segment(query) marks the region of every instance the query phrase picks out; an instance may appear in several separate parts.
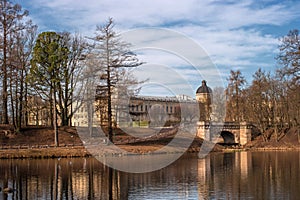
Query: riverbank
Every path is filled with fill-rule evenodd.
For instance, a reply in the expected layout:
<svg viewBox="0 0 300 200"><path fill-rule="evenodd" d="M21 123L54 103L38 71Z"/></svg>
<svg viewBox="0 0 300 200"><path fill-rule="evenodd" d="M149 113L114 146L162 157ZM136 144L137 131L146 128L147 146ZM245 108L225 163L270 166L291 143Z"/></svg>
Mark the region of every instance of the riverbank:
<svg viewBox="0 0 300 200"><path fill-rule="evenodd" d="M23 147L17 148L18 147L4 149L0 149L0 159L19 159L32 158L36 159L47 158L67 158L84 157L88 157L92 156L90 152L92 151L93 155L96 150L98 156L127 156L135 154L142 154L146 155L155 154L157 150L161 149L164 146L158 145L146 145L141 144L137 145L115 145L124 151L121 153L109 146L105 147L105 149L101 149L99 148L94 151L87 149L83 146L71 147L56 147L34 148L21 148ZM169 154L176 153L185 153L183 152L192 153L196 153L200 151L200 147L193 145L186 150L188 151L181 151L181 149L176 147L171 147L163 150L159 153ZM222 147L216 147L214 151L222 151Z"/></svg>
<svg viewBox="0 0 300 200"><path fill-rule="evenodd" d="M83 142L82 137L80 138L75 127L59 127L59 147L54 147L54 137L53 130L48 127L28 127L24 129L19 133L14 133L11 131L3 131L4 130L10 130L9 126L2 127L2 134L0 133L0 159L23 158L50 158L73 157L88 157L96 151L100 156L119 155L131 155L136 153L141 154L148 154L157 153L158 150L165 148L159 153L174 153L185 152L194 153L199 152L203 140L199 138L195 138L191 144L190 144L192 136L188 134L182 134L177 142L169 146L169 144L177 133L176 129L164 129L150 136L146 129L134 130L144 136L140 138L131 136L119 130L114 130L115 134L114 141L116 146L121 150L123 150L122 153L114 148L114 145L108 145L98 142L102 139L98 137L93 137L99 144L96 149L86 148ZM224 148L219 145L215 145L214 151L220 151ZM188 140L190 145L185 145ZM189 146L188 150L184 146ZM164 147L168 145L168 149Z"/></svg>
<svg viewBox="0 0 300 200"><path fill-rule="evenodd" d="M289 129L284 129L281 131L276 135L273 129L270 129L265 132L264 135L260 135L249 142L243 147L246 150L257 150L261 151L272 150L299 150L300 148L300 131L298 128L294 127Z"/></svg>
<svg viewBox="0 0 300 200"><path fill-rule="evenodd" d="M10 130L9 126L4 127L2 126L0 131L0 159L23 158L50 158L73 157L88 157L96 151L101 156L107 156L111 155L116 156L120 156L131 155L135 153L143 154L164 153L177 153L182 152L193 153L197 153L200 151L203 140L196 137L190 145L188 149L185 148L185 141L189 140L191 136L188 134L182 134L177 142L170 145L170 143L176 134L176 129L165 129L158 133L153 137L142 137L148 139L141 139L130 136L119 130L116 131L116 134L114 139L117 147L123 152L117 151L112 147L115 145L104 145L106 144L97 145L97 149L86 148L78 134L76 128L72 127L63 127L59 128L59 147L55 147L53 143L54 139L53 131L48 127L27 127L17 134L6 130ZM271 134L266 142L263 137L259 136L244 146L226 147L216 144L211 151L218 152L245 151L269 151L278 150L283 151L300 150L300 146L298 140L297 130L290 130L275 141L275 136ZM140 133L145 135L149 134L144 130L136 130Z"/></svg>
<svg viewBox="0 0 300 200"><path fill-rule="evenodd" d="M89 157L90 155L87 150L83 147L50 147L48 148L37 148L17 149L15 148L11 149L0 149L0 159L16 159L33 158L37 159L44 158L51 158L82 157Z"/></svg>
<svg viewBox="0 0 300 200"><path fill-rule="evenodd" d="M13 132L12 127L5 125L0 125L0 159L21 158L38 158L71 157L84 157L89 156L89 154L84 147L77 133L75 128L71 127L63 127L59 128L59 147L54 147L54 137L53 130L48 127L42 127L30 126L23 129L18 133Z"/></svg>

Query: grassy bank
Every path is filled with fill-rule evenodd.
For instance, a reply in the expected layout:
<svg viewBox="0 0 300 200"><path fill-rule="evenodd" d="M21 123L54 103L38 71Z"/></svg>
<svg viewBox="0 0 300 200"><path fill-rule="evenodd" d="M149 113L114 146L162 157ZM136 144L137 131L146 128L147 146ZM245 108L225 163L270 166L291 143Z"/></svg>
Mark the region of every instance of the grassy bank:
<svg viewBox="0 0 300 200"><path fill-rule="evenodd" d="M116 134L114 140L119 149L123 150L121 154L112 147L115 145L96 145L96 149L86 149L82 141L83 138L78 136L76 128L72 127L63 127L59 128L59 147L55 147L53 143L54 139L53 131L48 127L27 127L19 133L5 134L0 135L0 159L21 158L48 158L71 157L85 157L91 155L89 151L95 151L98 155L103 156L117 155L120 156L131 155L136 153L141 154L154 154L159 152L157 151L163 148L164 149L158 153L176 153L183 152L196 153L200 151L200 147L203 141L201 138L195 138L189 148L186 151L187 141L194 137L190 134L181 134L180 138L177 142L170 144L177 132L175 129L167 129L157 132L153 135L153 132L148 132L147 129L141 129L135 128L130 131L136 131L133 135L137 133L139 137L130 136L119 130L115 130ZM219 151L223 148L216 144L215 151ZM98 144L100 137L92 137Z"/></svg>
<svg viewBox="0 0 300 200"><path fill-rule="evenodd" d="M61 147L53 148L55 147L52 147L48 148L38 148L30 149L32 148L26 149L1 149L0 152L0 159L13 159L34 158L53 158L72 157L85 157L90 156L90 155L84 147L76 147L70 148L72 147Z"/></svg>
<svg viewBox="0 0 300 200"><path fill-rule="evenodd" d="M159 153L177 153L181 152L196 153L200 151L203 140L199 138L195 138L189 148L186 150L186 141L193 137L189 134L180 134L180 138L177 142L170 144L177 132L176 129L167 129L157 133L153 136L151 132L147 132L146 129L133 129L130 131L137 131L133 134L139 134L139 137L133 137L119 130L115 130L116 134L114 140L116 144L122 151L117 151L113 148L113 145L96 145L96 149L86 149L83 144L82 140L77 133L76 127L63 127L59 128L59 147L54 147L54 134L50 127L28 127L24 129L19 133L14 133L10 132L8 135L6 130L10 130L8 126L2 127L0 125L0 159L23 158L49 158L72 157L84 157L91 156L91 152L95 151L98 155L103 156L115 155L120 156L131 155L135 153L142 154L150 154L157 153L160 149L164 148L163 151L159 151ZM212 151L222 151L226 152L239 151L259 151L278 150L282 151L291 150L300 150L300 146L297 139L297 130L290 130L281 137L279 141L275 140L271 133L268 141L265 141L261 135L242 147L224 147L217 144L214 147ZM100 139L95 136L95 140Z"/></svg>

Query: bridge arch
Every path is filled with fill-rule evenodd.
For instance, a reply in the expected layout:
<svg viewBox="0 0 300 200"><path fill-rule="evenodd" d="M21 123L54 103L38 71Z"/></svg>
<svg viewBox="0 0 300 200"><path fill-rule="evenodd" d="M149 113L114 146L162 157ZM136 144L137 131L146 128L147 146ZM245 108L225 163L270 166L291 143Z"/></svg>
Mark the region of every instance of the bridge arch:
<svg viewBox="0 0 300 200"><path fill-rule="evenodd" d="M245 122L239 122L241 123L233 122L227 122L223 123L213 122L200 121L198 122L197 123L197 136L204 139L209 141L213 141L218 143L231 144L235 144L244 145L252 139L252 133L253 125L249 123Z"/></svg>
<svg viewBox="0 0 300 200"><path fill-rule="evenodd" d="M222 143L227 144L234 144L235 142L235 136L232 132L228 131L221 131L221 132L220 136L222 137L224 142Z"/></svg>

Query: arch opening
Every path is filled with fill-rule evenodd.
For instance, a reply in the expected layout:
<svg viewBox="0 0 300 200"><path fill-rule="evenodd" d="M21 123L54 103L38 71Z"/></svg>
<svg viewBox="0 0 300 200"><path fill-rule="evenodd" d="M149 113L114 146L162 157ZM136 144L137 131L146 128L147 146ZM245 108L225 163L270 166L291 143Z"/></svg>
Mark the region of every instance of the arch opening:
<svg viewBox="0 0 300 200"><path fill-rule="evenodd" d="M234 134L228 131L222 131L220 135L220 138L224 139L222 140L224 141L218 143L224 143L222 144L227 145L236 144L235 139L235 138Z"/></svg>

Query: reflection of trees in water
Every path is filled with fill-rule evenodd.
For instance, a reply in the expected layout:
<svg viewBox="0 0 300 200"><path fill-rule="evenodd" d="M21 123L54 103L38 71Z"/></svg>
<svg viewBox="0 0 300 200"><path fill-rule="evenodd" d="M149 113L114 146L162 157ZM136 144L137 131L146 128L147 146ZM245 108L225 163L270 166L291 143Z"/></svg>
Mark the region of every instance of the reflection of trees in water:
<svg viewBox="0 0 300 200"><path fill-rule="evenodd" d="M198 159L187 157L181 158L171 165L160 170L149 173L137 174L130 174L109 169L94 159L88 158L67 159L29 160L1 160L0 169L0 187L10 187L16 189L12 194L6 194L0 191L0 200L13 199L13 200L26 199L109 199L108 195L111 193L112 199L127 199L131 198L140 199L154 199L158 197L162 198L197 199L197 197L203 197L203 199L244 199L248 198L255 199L270 199L270 197L278 197L278 199L298 199L300 183L300 173L299 175L300 164L299 160L300 156L300 152L240 152L238 153L214 153L209 155L203 159ZM112 180L110 188L109 180Z"/></svg>
<svg viewBox="0 0 300 200"><path fill-rule="evenodd" d="M186 165L187 161L191 164L190 160L185 160L176 164L172 167L168 167L158 171L142 174L130 174L113 170L104 166L96 160L88 158L86 159L79 158L75 159L63 159L59 160L55 159L43 160L15 160L11 162L7 160L1 161L0 170L0 187L4 186L2 177L7 173L7 185L14 188L17 191L8 195L13 195L13 199L103 199L128 199L130 194L137 189L142 189L138 192L143 192L144 188L153 188L160 186L166 193L168 189L166 185L173 184L176 179L180 182L176 186L176 191L183 195L187 189L185 183L195 183L195 171L186 170ZM197 161L195 160L193 169L196 170ZM130 193L129 188L129 184L132 188ZM111 198L108 197L111 193ZM111 179L111 184L109 183Z"/></svg>
<svg viewBox="0 0 300 200"><path fill-rule="evenodd" d="M300 158L300 153L296 151L294 152L249 152L229 153L213 154L203 159L198 159L198 188L199 196L205 199L270 199L274 198L281 199L298 199L300 181L300 176L299 172L300 166L300 162L295 162L295 159Z"/></svg>
<svg viewBox="0 0 300 200"><path fill-rule="evenodd" d="M127 194L128 186L127 176L120 176L120 172L110 169L104 166L96 160L92 159L63 159L59 160L55 159L50 159L48 160L12 160L14 161L5 160L1 161L0 170L0 178L1 176L0 187L3 188L10 187L14 189L14 192L9 194L2 192L0 194L0 199L49 199L53 200L60 199L110 199L108 194L112 194L112 199L127 199ZM111 189L109 189L109 175L111 174Z"/></svg>

